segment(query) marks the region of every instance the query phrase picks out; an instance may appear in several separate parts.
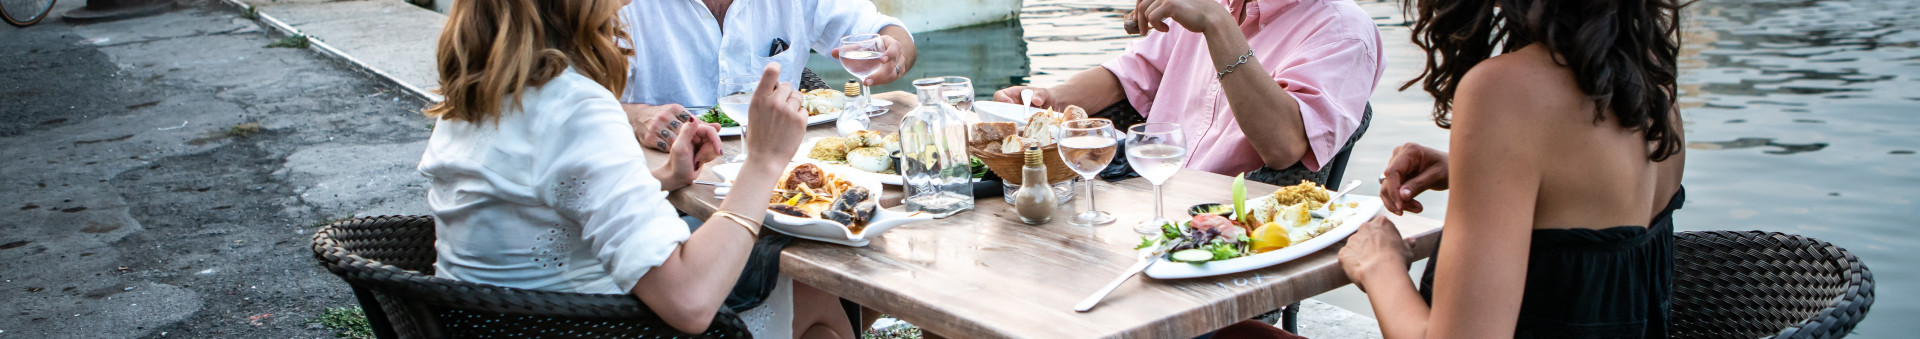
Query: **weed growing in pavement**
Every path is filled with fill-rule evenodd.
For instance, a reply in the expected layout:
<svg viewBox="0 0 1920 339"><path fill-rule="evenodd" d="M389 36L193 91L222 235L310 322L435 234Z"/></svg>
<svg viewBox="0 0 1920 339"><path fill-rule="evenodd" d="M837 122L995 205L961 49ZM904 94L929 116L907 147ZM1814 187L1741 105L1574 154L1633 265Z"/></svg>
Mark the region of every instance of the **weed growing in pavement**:
<svg viewBox="0 0 1920 339"><path fill-rule="evenodd" d="M338 222L348 220L354 218L350 214L349 216L327 217L308 226L315 229L325 226Z"/></svg>
<svg viewBox="0 0 1920 339"><path fill-rule="evenodd" d="M307 48L310 42L308 36L304 35L293 35L281 39L267 45L268 48Z"/></svg>
<svg viewBox="0 0 1920 339"><path fill-rule="evenodd" d="M228 137L245 138L263 131L260 124L256 122L249 122L232 126L225 132Z"/></svg>
<svg viewBox="0 0 1920 339"><path fill-rule="evenodd" d="M335 336L344 338L359 339L371 339L375 336L363 312L359 306L349 307L328 308L322 314L307 323L318 323L331 330L336 331Z"/></svg>
<svg viewBox="0 0 1920 339"><path fill-rule="evenodd" d="M255 6L247 6L242 14L245 19L254 20L258 19L258 8Z"/></svg>

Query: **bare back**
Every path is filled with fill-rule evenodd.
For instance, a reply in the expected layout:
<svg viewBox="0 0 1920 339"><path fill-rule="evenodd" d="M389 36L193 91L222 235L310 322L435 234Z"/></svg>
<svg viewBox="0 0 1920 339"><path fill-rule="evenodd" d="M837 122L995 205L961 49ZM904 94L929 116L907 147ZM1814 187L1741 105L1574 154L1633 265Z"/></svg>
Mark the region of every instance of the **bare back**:
<svg viewBox="0 0 1920 339"><path fill-rule="evenodd" d="M1513 99L1526 101L1523 105L1537 110L1542 117L1534 125L1551 137L1540 140L1540 178L1532 225L1536 229L1565 228L1601 229L1618 226L1644 226L1663 208L1678 189L1684 161L1684 152L1659 163L1649 161L1649 147L1642 133L1622 128L1607 114L1608 120L1595 121L1594 104L1576 84L1571 70L1554 62L1545 48L1535 45L1497 57L1507 66L1525 69L1534 90Z"/></svg>

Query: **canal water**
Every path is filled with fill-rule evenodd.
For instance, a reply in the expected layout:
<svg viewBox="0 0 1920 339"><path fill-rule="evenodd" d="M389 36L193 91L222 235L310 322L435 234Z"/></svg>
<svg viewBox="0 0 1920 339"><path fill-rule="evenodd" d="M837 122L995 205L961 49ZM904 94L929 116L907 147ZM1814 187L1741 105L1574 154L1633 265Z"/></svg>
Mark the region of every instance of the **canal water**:
<svg viewBox="0 0 1920 339"><path fill-rule="evenodd" d="M1762 230L1800 234L1835 243L1859 256L1874 273L1876 300L1869 317L1854 333L1861 338L1906 337L1920 332L1920 323L1902 319L1920 312L1920 266L1909 256L1920 244L1920 154L1920 55L1920 2L1904 0L1800 1L1702 0L1685 10L1680 100L1689 142L1686 178L1688 201L1675 217L1679 230ZM922 51L919 64L906 79L937 75L974 76L978 94L986 98L993 90L1015 84L1052 85L1118 54L1135 38L1124 35L1117 17L1132 6L1133 0L1029 0L1017 21L916 35ZM1347 178L1377 177L1394 146L1410 141L1444 149L1448 131L1436 127L1429 118L1431 97L1417 90L1401 92L1396 87L1418 74L1423 58L1411 44L1397 2L1360 1L1383 31L1389 70L1372 97L1377 116L1355 152ZM1350 288L1316 297L1321 300L1370 315L1364 296ZM829 79L848 79L833 61L815 57L809 66ZM1446 203L1445 193L1422 196L1432 217L1442 217ZM879 90L910 90L903 80Z"/></svg>

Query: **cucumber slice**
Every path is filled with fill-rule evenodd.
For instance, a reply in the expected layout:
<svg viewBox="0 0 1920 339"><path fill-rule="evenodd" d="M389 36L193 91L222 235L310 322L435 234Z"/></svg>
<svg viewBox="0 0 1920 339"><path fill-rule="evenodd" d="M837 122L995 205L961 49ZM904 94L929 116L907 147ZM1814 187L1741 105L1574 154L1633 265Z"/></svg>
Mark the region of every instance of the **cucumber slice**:
<svg viewBox="0 0 1920 339"><path fill-rule="evenodd" d="M1171 261L1182 262L1197 263L1211 261L1214 257L1212 253L1206 250L1200 249L1190 249L1174 252L1171 256Z"/></svg>

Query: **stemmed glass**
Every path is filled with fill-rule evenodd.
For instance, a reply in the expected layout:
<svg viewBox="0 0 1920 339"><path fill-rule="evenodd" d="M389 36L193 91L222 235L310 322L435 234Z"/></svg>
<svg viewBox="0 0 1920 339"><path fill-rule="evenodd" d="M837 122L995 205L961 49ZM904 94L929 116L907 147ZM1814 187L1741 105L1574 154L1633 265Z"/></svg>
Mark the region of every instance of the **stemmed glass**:
<svg viewBox="0 0 1920 339"><path fill-rule="evenodd" d="M854 102L854 106L860 114L872 111L869 90L865 80L884 66L882 59L884 48L880 34L856 34L841 38L836 51L843 67L850 73L860 80L861 88L860 96Z"/></svg>
<svg viewBox="0 0 1920 339"><path fill-rule="evenodd" d="M946 101L960 111L969 113L973 112L972 105L975 100L975 95L974 88L969 78L960 76L944 76L942 85L940 87L942 95Z"/></svg>
<svg viewBox="0 0 1920 339"><path fill-rule="evenodd" d="M1154 218L1134 225L1134 231L1144 234L1156 234L1160 232L1161 227L1169 222L1162 214L1162 185L1182 167L1188 156L1184 141L1184 133L1180 125L1173 123L1142 123L1129 128L1125 144L1126 154L1131 168L1154 185Z"/></svg>
<svg viewBox="0 0 1920 339"><path fill-rule="evenodd" d="M1095 210L1093 184L1096 175L1107 167L1114 157L1120 137L1110 120L1094 118L1068 121L1061 124L1058 137L1059 152L1067 167L1079 174L1087 184L1087 207L1085 211L1077 214L1068 221L1070 225L1081 226L1091 226L1108 224L1114 222L1114 217L1106 212Z"/></svg>
<svg viewBox="0 0 1920 339"><path fill-rule="evenodd" d="M759 75L722 76L718 93L725 94L718 99L718 106L727 116L738 124L741 132L742 145L747 137L745 128L748 123L749 109L753 94L761 79ZM744 147L740 152L729 158L726 162L733 163L746 162L746 153Z"/></svg>

